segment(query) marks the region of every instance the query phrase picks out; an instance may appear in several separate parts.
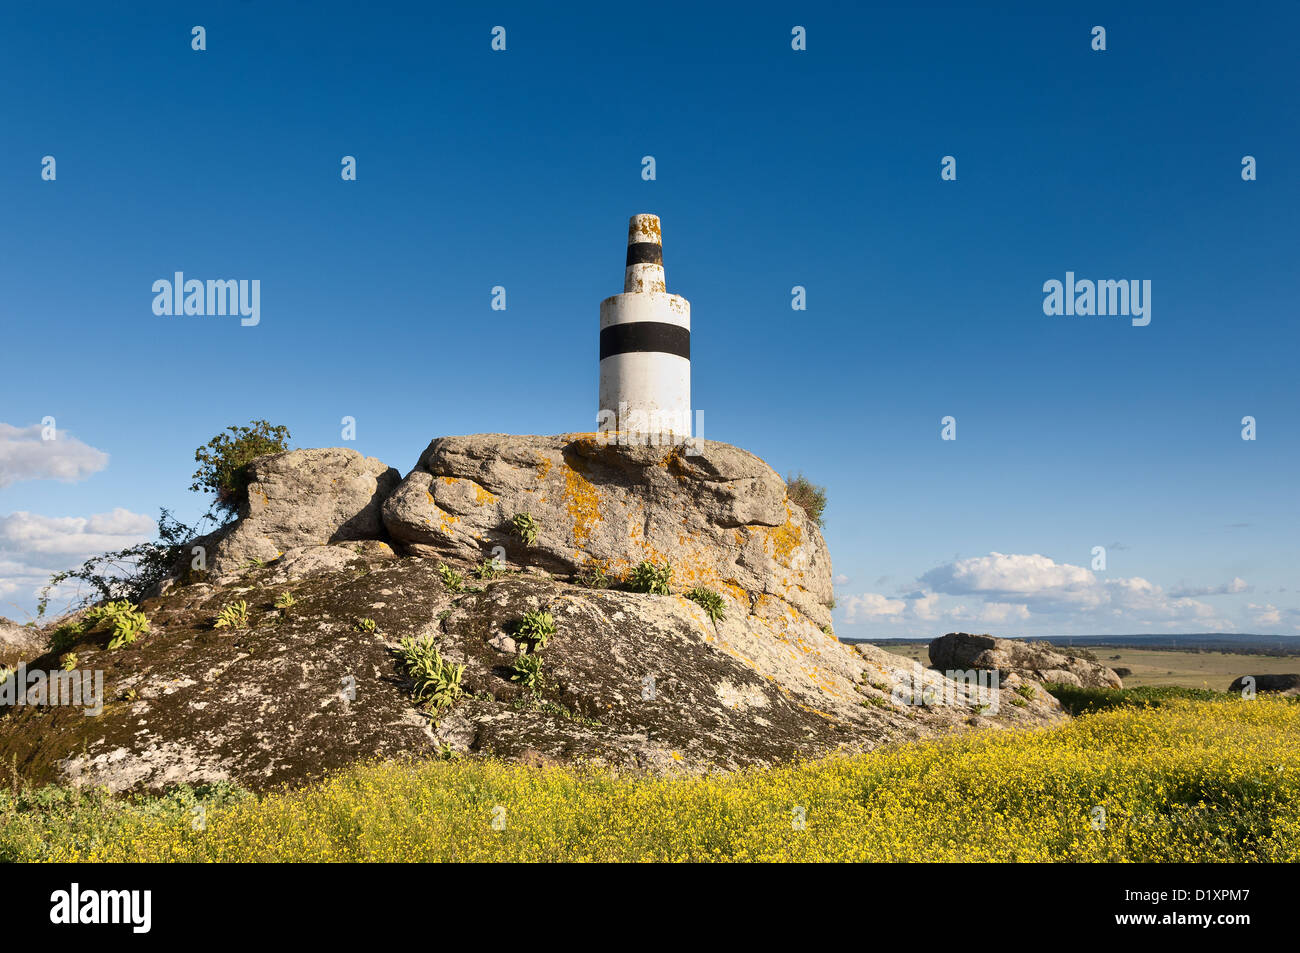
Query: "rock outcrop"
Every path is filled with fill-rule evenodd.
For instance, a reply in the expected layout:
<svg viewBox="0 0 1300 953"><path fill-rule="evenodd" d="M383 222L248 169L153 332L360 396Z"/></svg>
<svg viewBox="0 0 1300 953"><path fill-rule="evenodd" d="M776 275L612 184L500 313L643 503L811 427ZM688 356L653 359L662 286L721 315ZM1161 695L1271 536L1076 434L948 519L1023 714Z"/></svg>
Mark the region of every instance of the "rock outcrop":
<svg viewBox="0 0 1300 953"><path fill-rule="evenodd" d="M18 662L30 658L43 652L47 646L48 639L39 629L29 626L24 626L0 616L0 665L14 665Z"/></svg>
<svg viewBox="0 0 1300 953"><path fill-rule="evenodd" d="M218 578L244 569L250 561L269 562L294 549L352 540L382 540L385 535L381 515L382 503L402 479L398 471L376 459L345 448L295 450L263 457L253 461L247 501L235 523L196 543L209 545L209 569Z"/></svg>
<svg viewBox="0 0 1300 953"><path fill-rule="evenodd" d="M1122 688L1122 681L1114 671L1096 662L1042 644L963 633L950 633L932 641L929 646L929 657L934 668L943 671L975 669L998 671L1004 680L1012 676L1041 683L1050 682L1062 683L1084 688Z"/></svg>
<svg viewBox="0 0 1300 953"><path fill-rule="evenodd" d="M1257 693L1278 693L1289 696L1300 695L1300 674L1261 674L1263 675L1243 676L1236 678L1229 687L1228 691L1234 693L1241 693L1247 686L1247 679L1253 679L1252 686Z"/></svg>
<svg viewBox="0 0 1300 953"><path fill-rule="evenodd" d="M682 448L621 446L605 443L600 434L546 437L493 435L445 437L434 440L383 507L384 522L394 541L412 555L479 561L501 546L510 562L535 566L554 573L574 574L595 562L617 579L643 560L672 563L675 589L708 586L748 604L748 612L773 619L797 613L822 626L830 623L831 582L830 559L820 531L786 495L784 481L758 457L728 444L701 440L698 455L687 454ZM524 547L510 528L512 517L530 512L539 530L535 545Z"/></svg>
<svg viewBox="0 0 1300 953"><path fill-rule="evenodd" d="M789 498L782 480L757 457L725 444L705 441L698 456L676 448L604 446L598 436L526 437L481 435L435 439L405 480L379 460L341 449L291 451L254 462L248 501L236 522L207 537L208 573L181 571L141 605L151 626L134 641L110 651L107 634L88 632L66 646L77 672L103 674L102 710L89 717L73 706L15 705L0 715L0 758L27 780L103 784L115 790L226 780L257 788L314 780L331 770L365 759L488 755L533 763L576 762L661 772L727 769L871 747L974 726L1028 726L1066 717L1047 692L977 691L872 645L843 645L830 633L831 565L820 531ZM407 638L432 639L443 658L463 666L463 696L434 716L417 704L398 647ZM639 561L673 564L672 595L635 593L619 582ZM517 627L526 611L549 611L557 629L544 646L529 645ZM538 537L527 546L510 523L517 514L531 513ZM541 659L542 677L525 688L518 665L525 655ZM721 598L712 614L684 594L700 585ZM214 627L218 612L242 602L247 616L230 627ZM28 664L52 672L61 662L51 649ZM483 563L505 552L504 569Z"/></svg>
<svg viewBox="0 0 1300 953"><path fill-rule="evenodd" d="M980 699L917 663L869 645L849 647L800 615L769 617L748 613L748 600L726 597L725 615L716 622L685 597L585 588L535 572L514 571L455 590L442 581L435 560L401 557L377 544L309 548L265 567L247 569L234 585L182 584L142 604L152 628L131 645L108 651L103 636L88 635L74 646L80 669L103 671L105 704L94 718L75 708L13 707L0 720L0 758L32 783L74 781L123 789L228 779L258 789L316 779L331 770L365 759L487 755L536 763L588 763L665 773L728 769L873 747L978 726L1033 726L1065 717L1047 693L1027 703L1008 689ZM464 665L464 697L434 719L419 707L394 649L406 637L433 636L443 657ZM542 651L544 683L533 693L510 678L521 651L514 627L525 611L544 608L553 615L557 629ZM237 600L249 605L248 625L216 630L211 623L221 608ZM53 670L59 662L52 652L34 664ZM295 598L288 609L273 605L286 590Z"/></svg>

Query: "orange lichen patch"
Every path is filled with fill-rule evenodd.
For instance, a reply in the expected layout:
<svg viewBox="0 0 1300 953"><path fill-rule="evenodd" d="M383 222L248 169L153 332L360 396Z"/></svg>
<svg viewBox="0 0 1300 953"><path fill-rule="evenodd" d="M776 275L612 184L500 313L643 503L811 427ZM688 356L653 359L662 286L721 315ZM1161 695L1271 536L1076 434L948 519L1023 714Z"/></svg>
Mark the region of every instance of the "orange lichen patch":
<svg viewBox="0 0 1300 953"><path fill-rule="evenodd" d="M426 491L426 495L429 503L434 505L435 501L431 492Z"/></svg>
<svg viewBox="0 0 1300 953"><path fill-rule="evenodd" d="M439 516L442 523L442 530L449 535L453 532L454 525L460 521L460 517L440 511Z"/></svg>
<svg viewBox="0 0 1300 953"><path fill-rule="evenodd" d="M537 479L542 480L547 476L552 465L552 461L547 457L540 454L536 454L538 459L537 474Z"/></svg>
<svg viewBox="0 0 1300 953"><path fill-rule="evenodd" d="M748 606L749 600L749 592L731 580L725 580L718 583L718 588L724 593L730 596L742 605Z"/></svg>
<svg viewBox="0 0 1300 953"><path fill-rule="evenodd" d="M781 526L772 528L768 527L762 528L771 544L771 551L774 559L781 565L790 568L792 554L803 542L803 532L801 527L794 522L793 515L790 504L786 502L787 519Z"/></svg>
<svg viewBox="0 0 1300 953"><path fill-rule="evenodd" d="M475 500L477 505L481 506L495 503L497 499L496 495L485 489L477 484L475 484Z"/></svg>
<svg viewBox="0 0 1300 953"><path fill-rule="evenodd" d="M566 467L564 475L565 479L565 499L568 512L572 520L572 533L575 544L580 546L586 543L594 526L601 518L599 507L599 498L595 488L584 476L571 467Z"/></svg>

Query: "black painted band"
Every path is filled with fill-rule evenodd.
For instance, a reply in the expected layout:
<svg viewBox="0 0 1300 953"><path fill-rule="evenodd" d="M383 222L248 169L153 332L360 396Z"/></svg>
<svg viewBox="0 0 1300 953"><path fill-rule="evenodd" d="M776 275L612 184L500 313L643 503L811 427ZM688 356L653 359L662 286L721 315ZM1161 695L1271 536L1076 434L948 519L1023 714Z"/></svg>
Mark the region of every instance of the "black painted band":
<svg viewBox="0 0 1300 953"><path fill-rule="evenodd" d="M626 265L630 266L634 264L655 264L662 265L662 245L654 242L634 242L627 245Z"/></svg>
<svg viewBox="0 0 1300 953"><path fill-rule="evenodd" d="M642 321L611 325L600 331L600 359L619 354L633 352L659 352L675 355L690 360L690 330L679 325L661 322Z"/></svg>

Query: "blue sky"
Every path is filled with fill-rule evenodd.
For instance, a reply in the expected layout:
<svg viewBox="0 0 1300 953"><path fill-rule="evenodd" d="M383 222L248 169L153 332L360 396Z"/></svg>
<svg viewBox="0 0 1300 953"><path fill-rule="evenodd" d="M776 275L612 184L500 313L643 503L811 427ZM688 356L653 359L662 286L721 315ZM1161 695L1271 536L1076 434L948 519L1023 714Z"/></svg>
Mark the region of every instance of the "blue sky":
<svg viewBox="0 0 1300 953"><path fill-rule="evenodd" d="M1000 4L990 13L963 5L655 4L656 14L629 7L280 5L237 3L7 5L0 14L3 146L0 150L0 426L0 613L22 618L40 575L147 532L160 504L195 517L205 502L188 490L194 448L227 425L264 417L291 427L295 446L339 446L341 417L357 418L356 449L408 471L430 438L449 433L589 430L596 409L598 301L621 290L626 219L638 211L662 215L669 289L692 301L693 404L704 412L704 436L746 447L783 473L800 470L829 490L826 533L837 575L836 631L849 637L932 636L957 628L1005 635L1207 630L1300 633L1296 240L1300 14L1294 4L1142 4ZM151 283L181 270L189 277L260 279L261 321L153 314ZM1151 322L1043 314L1044 281L1077 277L1152 281ZM49 415L63 433L51 448L32 429ZM342 156L357 157L357 181L340 179ZM489 309L494 285L507 288L507 311ZM807 311L791 310L792 286L807 288ZM489 49L494 25L506 27L507 51ZM807 27L807 51L791 50L793 26ZM943 416L957 418L957 440L940 440ZM192 26L206 27L207 50L191 50ZM1107 546L1106 571L1092 571L1093 546ZM1258 180L1242 181L1244 155L1257 158ZM657 180L641 180L642 156L655 156ZM956 157L956 181L939 178L944 155ZM1241 440L1243 416L1257 418L1257 440ZM57 180L41 180L43 156L56 157ZM1093 26L1106 27L1106 51L1091 49Z"/></svg>

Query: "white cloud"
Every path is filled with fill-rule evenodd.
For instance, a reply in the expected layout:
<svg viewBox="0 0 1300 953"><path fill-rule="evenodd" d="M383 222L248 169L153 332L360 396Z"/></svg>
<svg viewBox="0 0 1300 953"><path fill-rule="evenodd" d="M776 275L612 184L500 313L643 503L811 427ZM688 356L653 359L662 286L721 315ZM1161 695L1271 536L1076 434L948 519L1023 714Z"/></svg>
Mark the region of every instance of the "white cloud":
<svg viewBox="0 0 1300 953"><path fill-rule="evenodd" d="M23 600L19 607L29 607L36 592L44 586L54 572L76 566L92 555L128 547L154 538L156 524L152 518L117 507L110 512L84 517L50 517L19 511L0 518L0 595Z"/></svg>
<svg viewBox="0 0 1300 953"><path fill-rule="evenodd" d="M1189 597L1247 593L1254 592L1254 587L1239 577L1235 577L1229 582L1215 586L1201 587L1181 587L1171 591L1170 595L1176 597Z"/></svg>
<svg viewBox="0 0 1300 953"><path fill-rule="evenodd" d="M89 517L48 517L21 511L0 518L0 553L15 553L27 556L72 555L84 556L122 548L151 538L156 524L152 518L119 507L110 512Z"/></svg>
<svg viewBox="0 0 1300 953"><path fill-rule="evenodd" d="M1043 629L1089 633L1177 630L1212 631L1231 630L1238 627L1210 605L1191 595L1230 595L1253 591L1253 587L1237 576L1227 583L1203 589L1169 591L1142 577L1110 577L1038 554L1008 554L993 552L985 556L952 560L923 573L916 587L894 596L866 593L844 599L846 623L888 624L891 632L921 635L959 628L982 631L1001 626L1004 634L1021 634L1029 623ZM1280 621L1263 609L1259 625L1277 625ZM976 600L969 608L964 602Z"/></svg>
<svg viewBox="0 0 1300 953"><path fill-rule="evenodd" d="M1281 610L1272 604L1258 605L1252 603L1247 606L1253 624L1262 626L1281 625Z"/></svg>
<svg viewBox="0 0 1300 953"><path fill-rule="evenodd" d="M1097 605L1100 601L1096 576L1088 569L1067 564L1058 564L1043 555L1011 555L994 552L986 556L954 561L932 569L920 577L920 582L931 590L953 595L974 594L996 601L1016 602L1049 600L1053 602L1079 606Z"/></svg>
<svg viewBox="0 0 1300 953"><path fill-rule="evenodd" d="M109 455L70 436L64 431L56 431L52 440L42 440L42 425L36 424L22 428L0 422L0 488L25 480L53 479L65 482L76 482L104 469L108 465Z"/></svg>
<svg viewBox="0 0 1300 953"><path fill-rule="evenodd" d="M891 599L879 594L866 593L850 596L845 600L846 620L851 623L901 615L907 606L903 600Z"/></svg>

